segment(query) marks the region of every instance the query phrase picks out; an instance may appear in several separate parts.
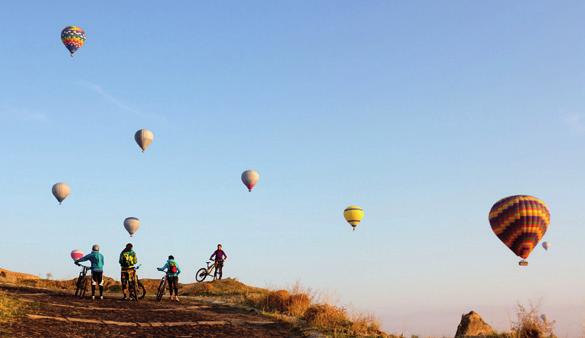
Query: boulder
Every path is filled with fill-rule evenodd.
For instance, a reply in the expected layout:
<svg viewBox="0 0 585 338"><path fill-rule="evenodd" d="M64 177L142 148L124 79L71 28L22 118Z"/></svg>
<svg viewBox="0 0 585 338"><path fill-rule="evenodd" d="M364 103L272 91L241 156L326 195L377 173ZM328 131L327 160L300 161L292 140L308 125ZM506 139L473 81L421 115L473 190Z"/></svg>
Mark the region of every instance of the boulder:
<svg viewBox="0 0 585 338"><path fill-rule="evenodd" d="M495 334L495 332L481 317L478 313L472 311L467 314L462 315L461 321L457 329L455 336L455 338L466 337L476 337L489 336Z"/></svg>

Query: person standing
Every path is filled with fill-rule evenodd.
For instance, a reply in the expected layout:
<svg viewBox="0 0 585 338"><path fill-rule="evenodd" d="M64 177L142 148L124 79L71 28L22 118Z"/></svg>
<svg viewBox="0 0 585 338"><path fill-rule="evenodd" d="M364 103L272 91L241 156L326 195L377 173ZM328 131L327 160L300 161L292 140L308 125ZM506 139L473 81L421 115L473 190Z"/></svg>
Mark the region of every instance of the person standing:
<svg viewBox="0 0 585 338"><path fill-rule="evenodd" d="M104 288L103 283L103 274L104 256L99 252L100 248L98 244L94 244L92 247L92 252L85 256L75 261L76 266L81 262L90 261L91 265L91 269L92 283L91 287L92 291L92 300L95 300L95 295L96 285L99 285L100 299L103 300L103 292Z"/></svg>
<svg viewBox="0 0 585 338"><path fill-rule="evenodd" d="M217 246L217 250L214 251L210 258L210 260L214 261L215 267L214 278L215 280L218 274L221 281L222 277L222 272L224 264L224 262L227 258L227 254L222 250L222 246L223 245L219 244Z"/></svg>
<svg viewBox="0 0 585 338"><path fill-rule="evenodd" d="M135 266L137 263L137 258L135 253L133 250L133 245L130 243L128 243L125 248L120 254L119 261L121 268L121 283L122 285L123 299L127 298L126 290L128 282L134 282L135 278L136 271Z"/></svg>
<svg viewBox="0 0 585 338"><path fill-rule="evenodd" d="M173 255L169 255L166 264L161 268L157 268L157 270L166 272L170 295L171 300L179 301L178 292L178 277L181 271L176 261L175 260Z"/></svg>

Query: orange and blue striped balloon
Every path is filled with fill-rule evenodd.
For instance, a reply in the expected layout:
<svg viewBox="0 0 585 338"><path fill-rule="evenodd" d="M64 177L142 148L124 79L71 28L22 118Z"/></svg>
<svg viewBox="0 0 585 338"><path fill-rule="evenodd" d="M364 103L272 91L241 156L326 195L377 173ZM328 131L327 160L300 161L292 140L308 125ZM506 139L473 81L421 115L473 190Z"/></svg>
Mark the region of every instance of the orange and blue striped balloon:
<svg viewBox="0 0 585 338"><path fill-rule="evenodd" d="M495 203L491 209L489 215L489 221L494 232L499 239L519 257L526 259L530 254L547 231L550 220L550 213L548 208L544 202L536 197L525 195L516 195L504 198Z"/></svg>
<svg viewBox="0 0 585 338"><path fill-rule="evenodd" d="M71 56L80 48L84 45L86 39L86 35L84 30L80 27L76 26L67 26L62 30L61 35L61 39L66 48L70 51Z"/></svg>

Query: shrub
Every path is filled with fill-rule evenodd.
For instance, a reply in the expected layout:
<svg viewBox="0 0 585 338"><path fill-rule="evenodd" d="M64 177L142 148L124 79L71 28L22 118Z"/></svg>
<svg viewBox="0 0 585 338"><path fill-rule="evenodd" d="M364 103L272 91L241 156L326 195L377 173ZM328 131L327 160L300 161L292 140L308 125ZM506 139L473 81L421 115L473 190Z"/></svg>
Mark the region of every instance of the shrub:
<svg viewBox="0 0 585 338"><path fill-rule="evenodd" d="M517 306L517 321L513 323L512 330L512 336L516 338L550 338L555 337L553 331L554 321L550 322L543 316L539 315L538 307L531 304L529 309L519 304Z"/></svg>
<svg viewBox="0 0 585 338"><path fill-rule="evenodd" d="M318 304L316 305L312 305L306 312L303 318L306 320L309 325L321 329L336 331L342 330L344 328L349 327L350 323L347 317L345 309L327 304Z"/></svg>
<svg viewBox="0 0 585 338"><path fill-rule="evenodd" d="M305 316L304 315L311 305L311 299L309 295L304 293L300 293L296 294L293 294L290 296L288 304L286 309L286 313L292 316L299 317Z"/></svg>
<svg viewBox="0 0 585 338"><path fill-rule="evenodd" d="M380 332L380 324L374 316L370 314L359 314L352 317L351 322L352 322L350 330L357 335L366 335Z"/></svg>

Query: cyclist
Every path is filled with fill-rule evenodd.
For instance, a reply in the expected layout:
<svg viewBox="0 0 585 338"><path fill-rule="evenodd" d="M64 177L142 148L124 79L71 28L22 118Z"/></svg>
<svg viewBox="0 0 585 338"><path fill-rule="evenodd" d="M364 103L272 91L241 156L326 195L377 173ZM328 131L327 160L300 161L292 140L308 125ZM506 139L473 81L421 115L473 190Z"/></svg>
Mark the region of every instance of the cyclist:
<svg viewBox="0 0 585 338"><path fill-rule="evenodd" d="M103 283L103 274L104 256L99 252L100 248L98 244L94 244L92 247L92 252L89 254L75 261L75 265L81 265L78 263L86 261L90 261L91 265L92 285L91 284L92 294L92 300L95 300L95 293L96 285L99 285L100 299L103 300L103 292L104 288Z"/></svg>
<svg viewBox="0 0 585 338"><path fill-rule="evenodd" d="M223 245L219 244L217 246L217 250L214 251L209 260L213 260L215 265L214 279L216 278L219 273L219 278L221 281L222 277L222 271L224 263L224 262L227 258L227 257L226 253L222 250L222 246Z"/></svg>
<svg viewBox="0 0 585 338"><path fill-rule="evenodd" d="M137 258L135 253L133 250L133 246L131 243L127 243L125 249L120 253L119 262L121 269L121 280L123 296L122 300L127 298L126 289L127 283L135 278L136 271L135 270L135 265L137 262Z"/></svg>
<svg viewBox="0 0 585 338"><path fill-rule="evenodd" d="M171 300L179 301L178 292L178 277L181 271L178 265L175 260L173 255L169 255L166 264L161 268L157 268L157 270L162 271L166 271L167 279ZM174 292L174 297L173 295Z"/></svg>

